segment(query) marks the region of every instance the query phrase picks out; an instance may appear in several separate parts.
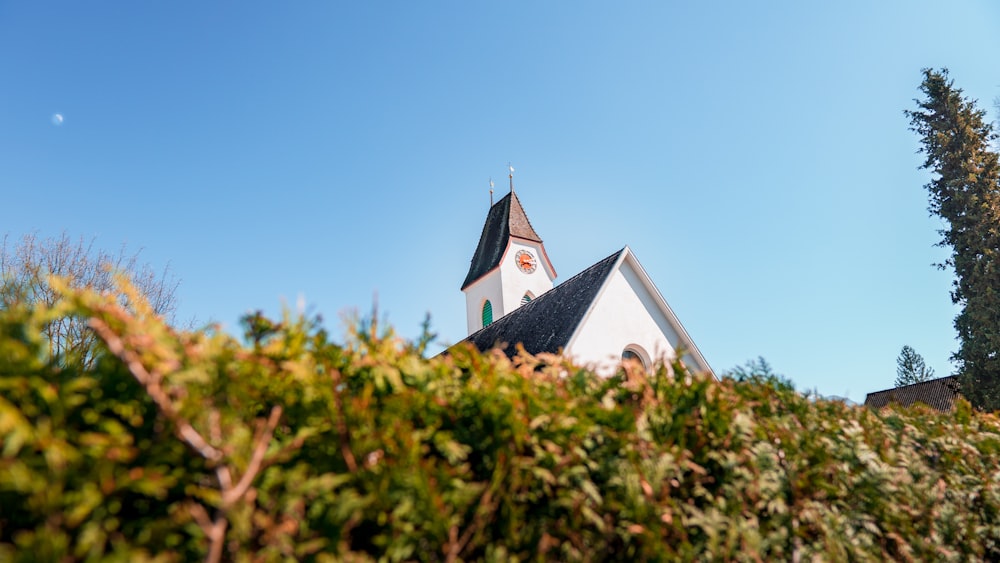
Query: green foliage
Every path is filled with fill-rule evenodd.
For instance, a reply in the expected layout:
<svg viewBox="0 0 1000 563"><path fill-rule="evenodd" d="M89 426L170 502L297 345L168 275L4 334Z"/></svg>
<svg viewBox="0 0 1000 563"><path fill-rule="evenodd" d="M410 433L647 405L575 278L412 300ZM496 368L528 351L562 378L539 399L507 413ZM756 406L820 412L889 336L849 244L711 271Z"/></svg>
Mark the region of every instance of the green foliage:
<svg viewBox="0 0 1000 563"><path fill-rule="evenodd" d="M457 346L449 355L424 360L420 344L405 343L370 321L340 344L308 318L248 316L245 343L212 331L176 332L141 305L128 312L112 299L55 284L66 298L51 307L0 310L0 560L482 560L886 560L994 560L1000 557L1000 493L994 476L1000 460L1000 424L995 416L974 411L964 401L948 416L922 407L879 412L801 396L789 387L751 378L714 380L675 363L648 374L632 369L605 380L554 357L507 357ZM60 314L86 320L104 344L93 367L68 369L50 357L40 329Z"/></svg>
<svg viewBox="0 0 1000 563"><path fill-rule="evenodd" d="M760 355L758 358L749 360L742 366L737 366L730 370L722 374L722 377L732 379L738 382L746 383L750 382L765 385L769 385L778 389L790 391L794 390L794 383L789 379L782 375L775 372L769 362Z"/></svg>
<svg viewBox="0 0 1000 563"><path fill-rule="evenodd" d="M961 346L953 357L958 364L963 393L976 407L991 410L1000 409L1000 166L997 152L992 144L998 139L992 124L985 119L985 112L977 107L975 101L967 99L949 78L947 70L937 71L926 69L920 89L926 98L917 101L918 110L906 112L911 120L911 129L920 134L925 160L922 167L932 172L933 178L926 186L930 195L930 212L946 221L940 245L952 247L952 254L941 267L953 267L956 275L951 294L952 300L962 308L954 320Z"/></svg>
<svg viewBox="0 0 1000 563"><path fill-rule="evenodd" d="M911 346L904 345L897 359L897 376L895 382L895 387L900 387L922 382L933 378L934 374L933 368L927 367L921 355L916 352Z"/></svg>

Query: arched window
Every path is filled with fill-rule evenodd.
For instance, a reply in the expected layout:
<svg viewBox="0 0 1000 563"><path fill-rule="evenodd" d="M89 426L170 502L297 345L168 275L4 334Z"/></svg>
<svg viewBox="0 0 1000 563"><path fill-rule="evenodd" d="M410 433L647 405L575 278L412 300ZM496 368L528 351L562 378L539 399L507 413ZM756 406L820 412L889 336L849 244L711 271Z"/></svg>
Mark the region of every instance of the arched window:
<svg viewBox="0 0 1000 563"><path fill-rule="evenodd" d="M632 347L629 347L624 350L622 354L622 363L629 362L638 363L644 370L647 369L647 365L642 353Z"/></svg>
<svg viewBox="0 0 1000 563"><path fill-rule="evenodd" d="M520 302L521 306L525 305L530 302L533 298L533 296L530 292L526 292L522 298Z"/></svg>
<svg viewBox="0 0 1000 563"><path fill-rule="evenodd" d="M482 319L483 327L485 327L492 323L493 319L493 315L491 302L488 300L486 300L483 306L482 313Z"/></svg>

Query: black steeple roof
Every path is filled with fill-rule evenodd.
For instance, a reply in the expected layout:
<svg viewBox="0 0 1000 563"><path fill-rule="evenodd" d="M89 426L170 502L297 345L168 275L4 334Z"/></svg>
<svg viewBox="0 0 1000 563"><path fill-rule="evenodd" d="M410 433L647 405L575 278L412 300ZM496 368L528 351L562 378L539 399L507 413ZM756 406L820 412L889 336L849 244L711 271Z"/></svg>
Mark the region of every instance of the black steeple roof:
<svg viewBox="0 0 1000 563"><path fill-rule="evenodd" d="M469 271L462 286L463 290L491 270L498 266L511 236L540 243L542 241L531 225L516 194L512 191L490 207L477 249L472 259Z"/></svg>
<svg viewBox="0 0 1000 563"><path fill-rule="evenodd" d="M521 343L529 354L548 353L557 353L564 348L594 301L624 249L622 249L511 312L469 336L464 341L470 342L480 350L486 350L498 345L506 344L505 353L511 357L516 354L516 343Z"/></svg>

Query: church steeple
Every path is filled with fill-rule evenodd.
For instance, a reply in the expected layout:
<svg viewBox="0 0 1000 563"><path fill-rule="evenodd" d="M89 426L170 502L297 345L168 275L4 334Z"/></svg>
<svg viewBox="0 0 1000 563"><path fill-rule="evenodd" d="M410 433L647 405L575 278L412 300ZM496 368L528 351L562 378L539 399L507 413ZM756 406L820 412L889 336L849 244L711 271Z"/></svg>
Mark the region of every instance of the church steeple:
<svg viewBox="0 0 1000 563"><path fill-rule="evenodd" d="M513 237L541 244L542 240L531 225L515 192L510 192L490 208L485 225L468 273L462 286L463 290L491 270L499 265L509 239Z"/></svg>
<svg viewBox="0 0 1000 563"><path fill-rule="evenodd" d="M468 325L470 334L537 296L552 288L556 274L549 260L540 237L532 226L515 192L511 191L490 208L480 239L461 290L466 293Z"/></svg>

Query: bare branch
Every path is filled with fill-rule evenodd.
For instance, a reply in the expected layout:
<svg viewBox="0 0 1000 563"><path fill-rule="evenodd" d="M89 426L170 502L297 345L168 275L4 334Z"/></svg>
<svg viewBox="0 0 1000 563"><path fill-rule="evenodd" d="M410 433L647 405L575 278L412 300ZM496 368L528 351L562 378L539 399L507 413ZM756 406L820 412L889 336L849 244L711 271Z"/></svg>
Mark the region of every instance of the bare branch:
<svg viewBox="0 0 1000 563"><path fill-rule="evenodd" d="M167 267L159 273L149 265L140 262L141 249L131 253L124 243L116 253L95 248L96 239L74 238L65 232L57 236L43 239L33 232L14 240L6 234L0 244L0 307L9 307L16 304L53 306L61 298L49 284L50 275L65 278L72 288L91 288L99 293L114 294L118 303L127 309L135 307L134 301L119 292L113 275L117 273L125 274L157 315L172 323L176 308L176 293L179 283ZM73 317L64 317L54 321L43 329L53 356L78 360L85 369L92 365L95 340L87 329L84 320Z"/></svg>
<svg viewBox="0 0 1000 563"><path fill-rule="evenodd" d="M450 531L449 551L447 561L455 561L464 549L475 533L477 531L482 528L485 523L483 515L492 512L493 508L492 496L491 491L487 489L480 498L480 502L474 515L474 520L466 529L463 533L460 539L456 539L457 533L457 527L453 527Z"/></svg>
<svg viewBox="0 0 1000 563"><path fill-rule="evenodd" d="M280 405L272 408L269 418L265 425L259 425L253 442L254 446L252 457L244 474L236 486L227 490L223 490L223 506L228 507L241 498L245 493L261 468L266 451L282 413L282 409Z"/></svg>
<svg viewBox="0 0 1000 563"><path fill-rule="evenodd" d="M337 411L336 416L336 421L342 455L348 468L352 473L356 473L358 469L356 459L350 447L350 436L349 429L343 415L343 405L341 395L337 389L339 383L340 375L335 369L331 374L333 380L334 390L333 396Z"/></svg>
<svg viewBox="0 0 1000 563"><path fill-rule="evenodd" d="M191 502L186 505L189 513L205 534L207 536L211 537L214 529L214 523L210 520L207 512L201 504L196 502Z"/></svg>
<svg viewBox="0 0 1000 563"><path fill-rule="evenodd" d="M148 394L167 418L173 422L179 436L202 456L209 461L218 462L223 456L222 452L208 443L186 419L179 414L161 386L162 375L150 373L145 367L136 353L125 347L121 339L101 319L91 318L88 324L106 344L110 352L123 361L136 379L145 387Z"/></svg>

